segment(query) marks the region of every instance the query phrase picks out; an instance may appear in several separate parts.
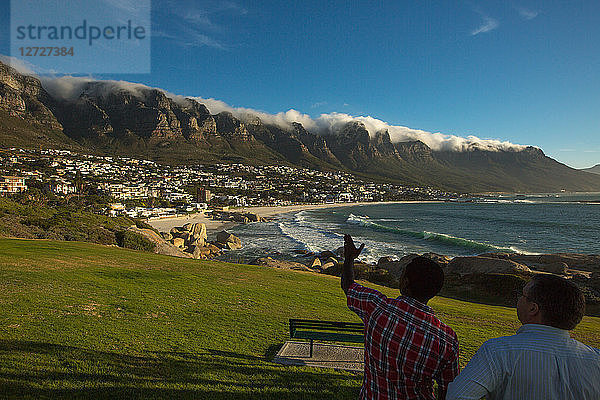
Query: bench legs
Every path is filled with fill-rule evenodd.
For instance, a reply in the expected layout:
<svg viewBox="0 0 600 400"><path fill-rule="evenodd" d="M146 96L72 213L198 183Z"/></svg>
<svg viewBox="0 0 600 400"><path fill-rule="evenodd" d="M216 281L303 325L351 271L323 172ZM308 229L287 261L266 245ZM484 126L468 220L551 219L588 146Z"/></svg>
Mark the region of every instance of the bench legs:
<svg viewBox="0 0 600 400"><path fill-rule="evenodd" d="M308 357L312 358L313 354L313 339L310 339L310 356Z"/></svg>

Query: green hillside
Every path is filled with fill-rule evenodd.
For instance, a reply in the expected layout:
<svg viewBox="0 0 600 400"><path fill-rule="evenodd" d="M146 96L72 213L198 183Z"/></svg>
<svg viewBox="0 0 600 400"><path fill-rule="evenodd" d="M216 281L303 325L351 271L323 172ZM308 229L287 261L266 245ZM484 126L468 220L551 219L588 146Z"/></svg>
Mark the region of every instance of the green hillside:
<svg viewBox="0 0 600 400"><path fill-rule="evenodd" d="M43 148L64 149L78 151L84 150L81 146L70 138L65 135L62 131L37 123L33 120L26 120L10 115L4 110L0 110L0 148L18 147L21 148Z"/></svg>
<svg viewBox="0 0 600 400"><path fill-rule="evenodd" d="M188 398L227 399L267 398L278 399L356 399L362 379L360 375L332 370L280 366L269 361L280 345L288 339L287 320L291 317L355 321L357 317L346 309L338 278L314 274L276 270L263 267L175 258L113 247L74 242L0 239L0 383L0 398ZM463 365L486 338L513 333L518 326L514 309L475 304L437 297L431 302L441 318L456 330L461 341ZM574 334L577 338L596 347L600 346L600 318L586 318ZM379 288L391 297L398 294L393 289Z"/></svg>

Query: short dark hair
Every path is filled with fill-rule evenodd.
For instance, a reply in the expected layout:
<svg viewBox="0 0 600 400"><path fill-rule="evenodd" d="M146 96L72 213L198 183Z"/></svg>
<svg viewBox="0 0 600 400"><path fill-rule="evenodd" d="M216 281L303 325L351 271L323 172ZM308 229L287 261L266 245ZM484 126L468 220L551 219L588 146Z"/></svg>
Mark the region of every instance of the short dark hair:
<svg viewBox="0 0 600 400"><path fill-rule="evenodd" d="M533 284L527 294L528 299L538 304L542 317L542 322L547 325L561 329L570 330L574 329L582 319L585 311L585 299L581 290L571 281L555 275L543 274L538 274L532 278Z"/></svg>
<svg viewBox="0 0 600 400"><path fill-rule="evenodd" d="M444 274L442 269L438 263L426 257L418 256L406 265L405 273L405 277L407 280L407 285L411 292L412 296L423 299L428 300L432 298L439 293L443 285L444 279Z"/></svg>

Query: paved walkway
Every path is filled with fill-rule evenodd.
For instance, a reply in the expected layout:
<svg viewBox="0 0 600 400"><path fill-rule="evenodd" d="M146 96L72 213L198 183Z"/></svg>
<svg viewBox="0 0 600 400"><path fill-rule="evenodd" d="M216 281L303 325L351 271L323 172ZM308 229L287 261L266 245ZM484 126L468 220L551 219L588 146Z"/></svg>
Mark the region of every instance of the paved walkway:
<svg viewBox="0 0 600 400"><path fill-rule="evenodd" d="M361 372L364 370L364 351L363 347L349 346L330 344L324 344L315 342L313 345L313 358L309 357L310 351L310 342L294 341L287 341L279 351L272 362L287 365L297 365L326 368L330 368Z"/></svg>

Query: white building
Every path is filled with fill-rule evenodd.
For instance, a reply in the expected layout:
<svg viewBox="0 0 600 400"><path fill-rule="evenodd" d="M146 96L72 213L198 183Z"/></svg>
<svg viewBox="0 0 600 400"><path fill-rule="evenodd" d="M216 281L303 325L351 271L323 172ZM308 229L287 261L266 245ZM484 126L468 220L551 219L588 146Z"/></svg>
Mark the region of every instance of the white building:
<svg viewBox="0 0 600 400"><path fill-rule="evenodd" d="M27 190L27 186L26 186L24 177L8 176L2 176L0 179L0 193L7 193L9 194L16 193Z"/></svg>
<svg viewBox="0 0 600 400"><path fill-rule="evenodd" d="M139 199L148 197L148 187L141 185L134 185L114 184L104 183L99 186L100 188L108 193L115 198L120 199Z"/></svg>
<svg viewBox="0 0 600 400"><path fill-rule="evenodd" d="M76 192L76 187L70 183L65 181L58 181L50 184L50 189L51 189L53 193L58 194L66 195L71 194Z"/></svg>

